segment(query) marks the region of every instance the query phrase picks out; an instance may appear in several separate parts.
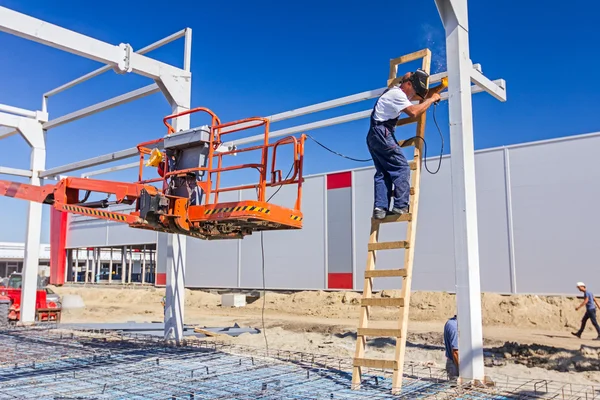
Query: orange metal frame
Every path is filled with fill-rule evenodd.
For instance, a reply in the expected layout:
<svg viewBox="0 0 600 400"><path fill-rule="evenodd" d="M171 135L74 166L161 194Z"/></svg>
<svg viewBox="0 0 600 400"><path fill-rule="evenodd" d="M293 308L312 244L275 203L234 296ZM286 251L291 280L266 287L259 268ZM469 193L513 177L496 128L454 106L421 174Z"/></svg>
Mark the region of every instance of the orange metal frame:
<svg viewBox="0 0 600 400"><path fill-rule="evenodd" d="M299 139L293 136L285 137L273 143L269 143L269 122L268 118L254 117L226 123L221 123L219 118L210 109L200 107L167 116L162 120L168 129L168 135L175 133L175 129L167 122L171 119L198 112L205 112L211 116L212 121L209 137L209 150L207 166L174 171L168 171L168 163L165 162L165 172L163 177L153 179L143 180L143 169L146 155L150 155L152 148L146 146L160 144L164 139L155 140L137 145L140 155L139 178L137 183L144 184L163 181L165 186L168 178L177 175L200 171L206 172L206 179L197 183L202 190L206 199L203 208L192 211L196 206L190 206L190 221L194 221L193 215L198 215L198 219L212 219L208 217L200 217L205 209L228 208L219 206L219 194L224 192L247 189L257 189L257 202L264 203L266 195L266 188L292 184L298 185L296 202L294 208L294 214L300 214L303 176L302 171L306 135L301 135ZM221 152L215 152L223 143L222 136L244 130L256 128L264 125L264 139L263 144ZM255 169L259 171L259 180L258 184L243 185L221 188L221 173L243 169ZM291 177L282 180L281 170L276 170L276 159L278 146L293 145L293 163ZM223 167L223 157L251 151L261 151L260 163L241 164L227 167ZM273 148L270 173L270 182L267 178L269 148ZM214 157L217 157L217 167L214 168ZM226 133L221 131L225 128L229 128ZM242 125L237 128L231 128L237 125ZM216 179L212 178L216 173Z"/></svg>
<svg viewBox="0 0 600 400"><path fill-rule="evenodd" d="M303 178L303 166L305 134L298 138L291 136L283 138L273 143L269 143L269 119L256 117L223 124L210 109L199 107L180 113L167 116L162 120L168 129L167 135L175 134L175 129L167 122L174 118L198 112L208 113L211 117L207 166L180 170L168 171L169 164L164 156L164 175L159 178L143 180L143 171L145 156L151 154L152 149L165 140L159 139L138 144L140 161L138 182L130 183L78 178L64 178L55 185L36 186L0 180L0 195L49 204L62 211L125 223L136 228L149 229L182 234L208 239L241 237L259 230L288 229L300 229L302 225L301 201ZM204 205L189 205L189 199L167 194L169 178L204 170L204 179L196 183L203 192ZM264 139L262 144L221 152L216 151L223 142L223 136L236 132L264 126ZM282 207L265 201L267 187L275 187L297 183L297 198L293 209ZM252 185L243 185L221 188L221 173L243 169L256 169L259 173L259 183ZM116 196L116 204L136 204L136 210L128 214L103 210L107 205L86 203L88 196L92 191ZM146 220L140 217L140 199L144 196L154 198L164 198L168 200L168 212L162 212L153 216L153 220ZM293 161L291 177L282 178L281 170L276 170L276 160L278 148L291 144L293 151ZM258 199L238 202L219 203L219 193L252 188L256 189ZM223 167L223 158L229 155L260 150L260 162ZM149 184L163 181L162 190ZM269 151L272 147L270 172L268 168ZM80 200L80 191L86 191L84 198ZM223 128L228 128L227 132L222 132Z"/></svg>

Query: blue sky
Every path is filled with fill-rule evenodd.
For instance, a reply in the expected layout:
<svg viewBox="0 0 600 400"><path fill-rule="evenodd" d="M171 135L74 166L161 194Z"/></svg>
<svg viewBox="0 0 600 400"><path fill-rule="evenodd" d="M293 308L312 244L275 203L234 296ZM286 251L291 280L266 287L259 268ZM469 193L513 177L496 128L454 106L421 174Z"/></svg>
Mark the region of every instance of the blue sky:
<svg viewBox="0 0 600 400"><path fill-rule="evenodd" d="M384 86L390 59L428 46L434 52L433 71L445 70L444 31L433 1L407 3L398 1L315 1L291 2L269 1L179 1L175 3L157 2L0 0L1 5L113 44L129 42L135 50L188 26L193 29L192 75L193 79L192 105L211 107L224 121L268 115ZM475 143L477 149L599 131L600 125L594 93L587 88L600 60L597 50L600 37L595 21L600 5L593 1L547 2L541 9L536 2L492 0L469 2L471 57L491 79L503 78L507 80L508 102L501 103L485 93L473 96ZM47 164L48 168L134 146L140 142L164 135L161 119L171 110L160 93L143 99L49 131ZM42 93L97 68L101 64L0 32L0 103L31 109L40 109ZM50 119L151 83L148 79L133 75L121 76L110 72L52 98L49 104ZM341 152L359 158L369 158L364 140L369 122L364 120L311 132L317 139ZM26 202L0 198L0 216L6 229L0 230L0 241L23 241L25 233ZM363 166L331 155L310 142L306 149L305 172L309 174ZM28 169L29 151L23 139L17 136L0 141L0 165ZM371 108L373 100L276 124L275 129ZM179 40L148 55L163 61L182 66L183 40ZM435 155L440 143L429 112L426 135L431 155ZM441 104L436 113L448 144L447 104ZM134 180L134 171L102 176L106 179ZM246 182L254 178L243 173L231 179ZM47 209L42 241L48 241ZM194 117L191 124L201 125L205 120ZM402 130L398 138L410 135L410 131Z"/></svg>

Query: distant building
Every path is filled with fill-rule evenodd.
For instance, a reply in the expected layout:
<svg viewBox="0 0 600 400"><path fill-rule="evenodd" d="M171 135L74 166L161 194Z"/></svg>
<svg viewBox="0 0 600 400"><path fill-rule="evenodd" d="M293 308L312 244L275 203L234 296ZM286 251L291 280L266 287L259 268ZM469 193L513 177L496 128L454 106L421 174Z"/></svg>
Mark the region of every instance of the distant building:
<svg viewBox="0 0 600 400"><path fill-rule="evenodd" d="M24 257L24 243L12 242L0 242L0 278L8 277L12 272L22 272ZM39 261L39 275L44 276L50 276L50 257L51 253L49 244L43 244L40 246Z"/></svg>
<svg viewBox="0 0 600 400"><path fill-rule="evenodd" d="M572 283L577 279L596 276L597 240L600 221L597 205L600 194L600 165L597 161L597 150L600 146L600 132L475 151L476 166L480 276L482 291L500 293L564 294L573 292ZM312 290L363 289L373 200L373 166L345 171L307 176L302 187L303 228L299 230L264 232L264 244L259 233L240 240L222 240L210 241L188 238L184 256L186 261L185 280L187 288L222 288L261 289L264 282L267 289ZM81 282L166 284L167 274L166 234L129 227L125 224L72 214L61 214L51 229L52 257L57 259L52 268L53 282ZM443 156L439 173L432 175L423 170L414 265L412 290L455 292L454 232L450 157ZM379 269L403 268L403 250L390 250L377 253ZM271 201L292 208L298 188L285 185ZM403 225L388 225L382 229L379 242L403 240L405 233ZM220 199L224 202L255 198L254 188L224 192ZM374 290L401 288L401 277L375 280ZM117 211L131 213L132 206L123 204L111 208ZM13 260L10 269L20 268L22 250ZM567 167L572 154L577 156L577 171ZM279 189L270 187L267 196ZM430 168L438 159L429 159ZM566 168L556 168L559 162Z"/></svg>

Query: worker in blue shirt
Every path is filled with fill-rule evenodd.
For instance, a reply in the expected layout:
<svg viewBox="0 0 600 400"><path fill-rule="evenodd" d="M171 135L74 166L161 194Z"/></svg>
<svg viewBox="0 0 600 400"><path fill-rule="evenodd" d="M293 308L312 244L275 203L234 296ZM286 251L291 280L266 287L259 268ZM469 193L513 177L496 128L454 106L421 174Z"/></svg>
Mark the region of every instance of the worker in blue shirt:
<svg viewBox="0 0 600 400"><path fill-rule="evenodd" d="M458 344L458 332L457 317L456 315L447 321L444 327L444 336L443 334L444 341L446 360L446 370L450 379L457 378L459 375L459 367Z"/></svg>
<svg viewBox="0 0 600 400"><path fill-rule="evenodd" d="M572 332L572 334L580 339L585 327L588 319L590 319L596 330L598 335L594 340L600 340L600 327L598 324L596 317L596 306L600 307L593 294L586 289L586 285L582 282L578 282L577 287L580 291L584 293L584 301L580 305L575 308L578 310L584 306L586 307L586 313L585 313L581 323L581 326L578 332Z"/></svg>

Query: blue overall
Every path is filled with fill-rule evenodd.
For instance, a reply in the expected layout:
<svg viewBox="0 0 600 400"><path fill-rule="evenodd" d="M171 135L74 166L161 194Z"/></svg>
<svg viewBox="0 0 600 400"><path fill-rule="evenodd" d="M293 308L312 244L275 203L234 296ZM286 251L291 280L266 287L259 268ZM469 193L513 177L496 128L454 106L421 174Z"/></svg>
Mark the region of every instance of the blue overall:
<svg viewBox="0 0 600 400"><path fill-rule="evenodd" d="M401 209L408 208L410 191L410 167L403 153L394 136L395 127L399 117L385 121L378 121L374 120L375 105L370 118L370 127L367 137L367 145L373 160L376 171L374 178L374 207L386 210L389 210L389 203L392 196L392 183L394 187L393 194L394 201L393 207Z"/></svg>

